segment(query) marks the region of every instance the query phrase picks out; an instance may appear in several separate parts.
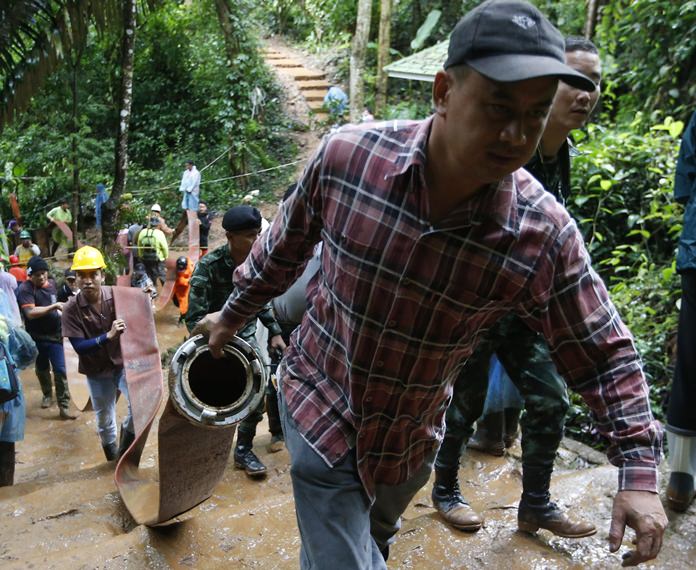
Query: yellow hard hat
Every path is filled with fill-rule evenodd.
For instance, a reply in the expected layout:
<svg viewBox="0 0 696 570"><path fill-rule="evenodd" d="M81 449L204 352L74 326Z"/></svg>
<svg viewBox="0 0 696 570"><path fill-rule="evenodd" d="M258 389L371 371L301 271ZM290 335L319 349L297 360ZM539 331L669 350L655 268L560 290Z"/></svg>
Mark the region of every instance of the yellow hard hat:
<svg viewBox="0 0 696 570"><path fill-rule="evenodd" d="M75 271L101 269L107 267L101 252L97 249L91 246L83 246L75 252L71 269Z"/></svg>

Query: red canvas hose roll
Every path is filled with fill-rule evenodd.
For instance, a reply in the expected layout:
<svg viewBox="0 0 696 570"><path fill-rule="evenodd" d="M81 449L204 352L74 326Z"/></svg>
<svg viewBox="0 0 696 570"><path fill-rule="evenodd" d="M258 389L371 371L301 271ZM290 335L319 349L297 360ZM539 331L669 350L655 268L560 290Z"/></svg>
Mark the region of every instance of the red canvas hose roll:
<svg viewBox="0 0 696 570"><path fill-rule="evenodd" d="M139 289L114 287L116 316L126 322L127 327L120 340L135 429L135 440L120 460L115 470L115 481L124 503L137 523L154 526L177 522L182 515L209 497L222 475L227 464L236 425L254 409L265 390L266 374L259 356L249 345L240 339L235 339L225 347L223 359L215 360L210 356L205 339L199 335L186 341L174 355L169 375L170 397L160 418L158 432L158 475L138 467L148 434L158 412L164 396L164 384L150 298Z"/></svg>

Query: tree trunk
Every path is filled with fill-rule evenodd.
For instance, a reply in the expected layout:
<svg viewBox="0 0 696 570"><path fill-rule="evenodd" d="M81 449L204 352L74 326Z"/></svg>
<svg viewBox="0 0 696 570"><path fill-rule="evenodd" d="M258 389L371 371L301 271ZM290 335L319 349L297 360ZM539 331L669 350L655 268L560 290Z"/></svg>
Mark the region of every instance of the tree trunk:
<svg viewBox="0 0 696 570"><path fill-rule="evenodd" d="M128 164L128 137L133 95L133 77L136 22L136 6L137 0L123 0L123 31L120 60L121 75L118 105L119 112L115 154L115 171L114 182L109 200L104 204L102 212L102 246L105 250L112 249L114 244L117 224L118 205L126 187Z"/></svg>
<svg viewBox="0 0 696 570"><path fill-rule="evenodd" d="M238 28L236 31L232 24L232 17L235 12L241 10L241 2L234 6L230 0L215 0L215 6L224 39L226 53L228 61L228 65L231 69L235 60L241 51L242 45L243 34ZM228 132L228 141L230 150L227 155L229 168L232 175L237 175L246 171L246 158L243 152L235 143L240 134L233 132ZM242 191L246 189L248 181L246 177L238 179L237 183Z"/></svg>
<svg viewBox="0 0 696 570"><path fill-rule="evenodd" d="M363 80L367 43L369 38L371 19L371 12L372 0L358 0L358 8L356 24L356 30L352 44L350 60L350 84L349 88L350 102L350 118L351 122L359 122L363 109L364 89Z"/></svg>
<svg viewBox="0 0 696 570"><path fill-rule="evenodd" d="M83 49L80 47L71 63L71 74L70 83L72 102L71 125L71 147L73 174L72 205L73 217L72 227L73 237L73 248L77 249L78 239L78 235L77 231L78 227L83 228L84 226L80 201L80 179L78 145L78 134L79 130L78 119L78 94L77 79L80 66Z"/></svg>
<svg viewBox="0 0 696 570"><path fill-rule="evenodd" d="M377 88L375 100L375 116L382 117L386 107L388 80L388 76L384 69L390 62L390 38L391 24L392 0L381 0L380 9L380 17L378 47L377 72Z"/></svg>
<svg viewBox="0 0 696 570"><path fill-rule="evenodd" d="M587 0L586 18L584 26L584 38L591 40L594 35L597 20L599 5L600 7L601 0Z"/></svg>

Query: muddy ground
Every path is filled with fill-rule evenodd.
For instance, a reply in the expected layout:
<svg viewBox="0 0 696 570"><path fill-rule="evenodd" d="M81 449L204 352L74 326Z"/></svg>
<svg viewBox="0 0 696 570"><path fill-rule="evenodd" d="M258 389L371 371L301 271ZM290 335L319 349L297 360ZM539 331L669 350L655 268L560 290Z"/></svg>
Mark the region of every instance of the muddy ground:
<svg viewBox="0 0 696 570"><path fill-rule="evenodd" d="M265 450L270 438L264 421L257 436L256 451L270 470L264 481L251 481L229 461L227 470L211 498L193 510L191 519L169 527L152 529L136 525L123 505L113 482L113 464L105 463L97 435L94 414L86 411L76 421L60 421L56 407L44 411L39 407L41 395L38 382L31 371L21 373L27 401L26 440L17 444L16 486L0 489L0 568L72 569L265 568L293 569L298 567L299 536L295 520L287 452L270 454ZM473 452L464 457L460 474L464 494L486 518L485 528L474 534L455 531L440 521L430 501L431 482L419 492L405 513L403 526L392 549L388 567L409 569L480 568L542 569L619 568L622 554L610 555L607 545L612 497L616 488L616 469L607 464L603 456L578 443L567 441L560 450L553 485L553 496L563 506L593 521L600 531L593 537L577 540L557 538L542 530L536 537L516 532L516 509L520 491L519 443L505 458L495 458ZM660 558L649 567L679 570L696 567L696 505L683 515L670 514L670 525ZM177 345L185 338L185 329L177 326L177 310L171 306L156 316L161 351ZM154 425L140 465L146 469L155 469L157 448ZM316 132L300 131L296 143L305 157L319 139ZM211 243L221 243L218 219L211 235ZM274 204L261 208L267 218L274 214ZM289 90L288 78L279 77ZM624 549L630 547L630 531Z"/></svg>
<svg viewBox="0 0 696 570"><path fill-rule="evenodd" d="M40 409L40 388L31 370L21 374L27 401L27 427L25 440L17 444L16 486L0 489L0 568L74 569L171 568L298 568L299 536L294 515L287 451L269 455L265 448L270 439L265 422L260 427L255 449L270 471L264 481L251 481L229 461L224 477L209 500L194 509L192 519L170 527L153 529L136 525L124 507L113 481L113 464L105 463L99 443L93 412L83 412L75 422L58 420L57 408ZM486 516L486 527L473 535L451 529L438 519L429 496L432 481L419 492L405 513L403 527L391 552L389 568L433 569L450 568L617 568L621 557L609 553L607 547L611 501L616 485L616 470L600 454L576 442L567 440L559 454L553 487L554 497L578 516L588 517L600 528L596 536L579 540L556 538L543 530L535 537L516 532L516 508L520 490L519 444L505 458L495 458L473 452L465 456L460 475L466 497ZM671 522L661 557L652 567L680 570L696 567L696 505L685 515L670 514ZM177 313L173 306L156 315L160 348L175 346L185 338L185 329L177 326ZM156 468L156 427L152 431L141 463L144 469Z"/></svg>

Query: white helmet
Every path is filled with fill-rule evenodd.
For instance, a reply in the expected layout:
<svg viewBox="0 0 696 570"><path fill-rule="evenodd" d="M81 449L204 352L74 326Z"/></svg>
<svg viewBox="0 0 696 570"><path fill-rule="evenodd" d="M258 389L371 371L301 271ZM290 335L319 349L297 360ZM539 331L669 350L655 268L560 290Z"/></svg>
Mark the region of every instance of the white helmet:
<svg viewBox="0 0 696 570"><path fill-rule="evenodd" d="M151 211L155 211L161 213L161 208L159 204L156 203L152 205L151 210Z"/></svg>

